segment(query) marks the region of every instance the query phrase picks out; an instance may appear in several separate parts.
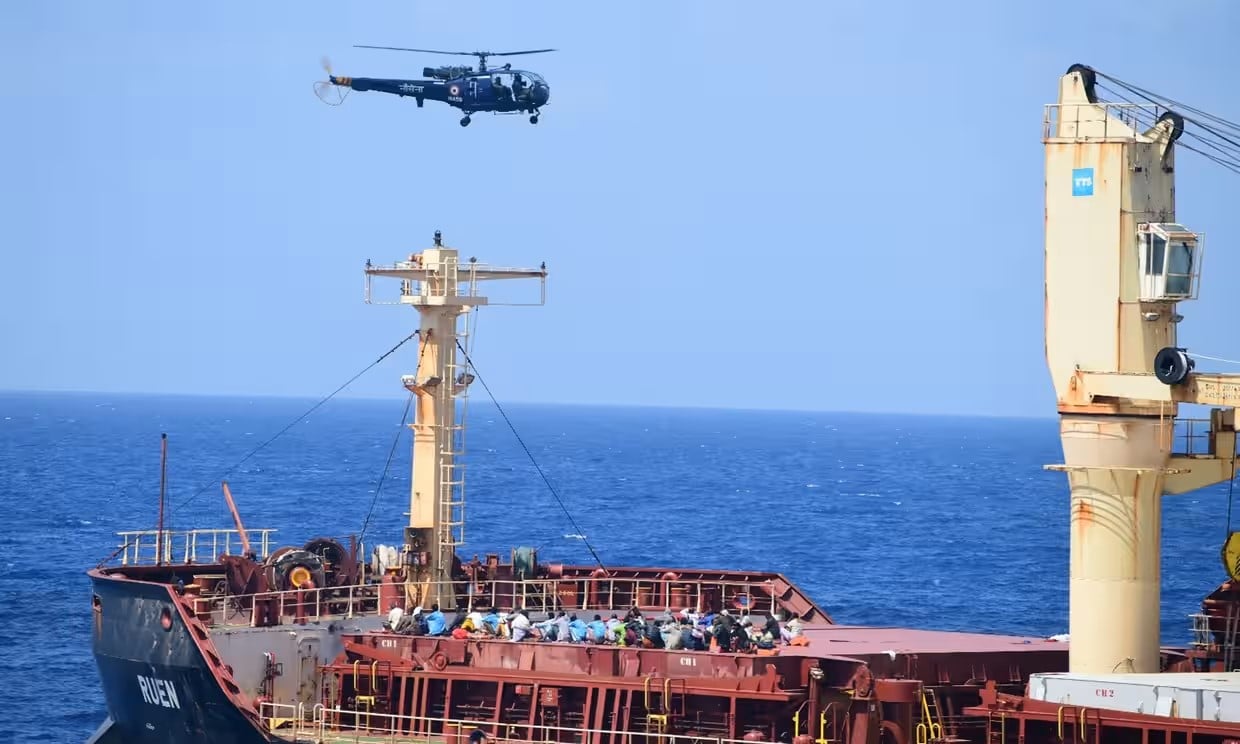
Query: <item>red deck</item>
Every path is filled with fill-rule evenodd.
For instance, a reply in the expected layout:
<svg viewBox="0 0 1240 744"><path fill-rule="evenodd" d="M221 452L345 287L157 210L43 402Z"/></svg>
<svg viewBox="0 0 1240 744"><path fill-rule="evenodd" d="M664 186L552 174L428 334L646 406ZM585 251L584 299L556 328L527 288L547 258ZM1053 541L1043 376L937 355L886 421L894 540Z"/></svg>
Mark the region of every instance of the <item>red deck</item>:
<svg viewBox="0 0 1240 744"><path fill-rule="evenodd" d="M1033 637L999 635L964 632L921 630L904 628L834 625L807 626L803 632L810 641L810 646L781 648L780 655L831 656L865 656L887 654L893 651L898 655L919 654L979 654L1024 653L1047 651L1066 653L1069 644Z"/></svg>

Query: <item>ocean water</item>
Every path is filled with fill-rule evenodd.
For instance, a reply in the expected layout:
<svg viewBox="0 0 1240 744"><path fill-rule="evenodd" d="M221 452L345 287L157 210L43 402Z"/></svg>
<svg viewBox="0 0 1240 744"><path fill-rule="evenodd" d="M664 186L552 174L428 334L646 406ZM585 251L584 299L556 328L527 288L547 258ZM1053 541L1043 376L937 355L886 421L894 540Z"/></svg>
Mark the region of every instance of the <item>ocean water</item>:
<svg viewBox="0 0 1240 744"><path fill-rule="evenodd" d="M566 516L496 408L471 400L467 437L467 552L506 552L514 546L537 546L544 561L590 562L582 533L606 563L763 569L785 572L840 622L1051 635L1067 631L1068 501L1064 476L1041 467L1061 460L1055 420L514 405L504 409L573 517ZM0 393L0 500L6 519L0 535L0 676L7 690L0 700L0 741L82 742L106 715L89 646L89 588L83 573L115 549L118 530L154 528L157 513L160 432L169 435L169 528L232 526L216 479L314 403L295 399ZM404 399L380 401L333 399L226 476L248 528L277 528L276 544L301 544L313 536L355 533L371 513L366 543L398 543L409 495L409 433L399 427ZM1164 500L1162 624L1164 643L1189 641L1189 614L1224 577L1217 554L1226 530L1228 488L1221 486ZM400 441L380 492L375 490L397 435Z"/></svg>

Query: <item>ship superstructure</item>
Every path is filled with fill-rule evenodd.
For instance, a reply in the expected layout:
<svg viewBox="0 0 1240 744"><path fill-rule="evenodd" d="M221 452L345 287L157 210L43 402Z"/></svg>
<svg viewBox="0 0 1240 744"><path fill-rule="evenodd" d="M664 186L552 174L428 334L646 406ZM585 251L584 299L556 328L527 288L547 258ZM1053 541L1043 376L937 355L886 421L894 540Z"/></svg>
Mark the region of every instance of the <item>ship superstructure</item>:
<svg viewBox="0 0 1240 744"><path fill-rule="evenodd" d="M409 607L440 605L456 608L454 571L459 571L457 548L464 543L464 466L461 461L464 445L463 412L457 403L465 398L475 377L465 360L470 309L488 305L488 298L478 293L481 284L495 280L536 279L545 283L546 269L522 269L485 266L472 259L462 263L457 250L443 246L441 233L435 232L434 247L391 266L366 265L366 300L372 302L372 277L394 278L400 281L399 304L412 306L420 313L419 346L416 371L401 380L415 398L413 466L408 525L401 554L404 567L405 602Z"/></svg>
<svg viewBox="0 0 1240 744"><path fill-rule="evenodd" d="M1159 113L1147 125L1096 100L1094 71L1077 66L1061 79L1060 98L1047 121L1047 358L1058 392L1073 518L1071 640L841 625L782 574L758 571L556 563L527 547L463 560L465 394L480 377L472 364L468 320L473 310L491 303L479 288L502 278L538 281L540 305L547 269L498 269L461 256L436 233L432 246L388 266L365 263L366 301L378 302L371 279L395 279L395 300L418 312L416 357L401 382L411 397L414 454L409 513L397 546L365 546L354 538L317 537L278 548L271 530L246 530L225 486L236 529L128 532L114 562L91 571L94 650L110 714L98 741L169 742L491 741L620 744L783 742L788 744L1117 741L1171 741L1169 732L1192 732L1192 742L1218 744L1240 737L1240 710L1232 711L1230 669L1239 621L1240 591L1230 581L1205 600L1197 644L1187 649L1159 648L1157 631L1159 499L1234 475L1235 429L1231 409L1214 411L1205 450L1178 453L1171 438L1179 401L1226 405L1240 399L1240 378L1199 374L1175 340L1178 302L1196 295L1203 238L1175 220L1173 151L1184 120Z"/></svg>

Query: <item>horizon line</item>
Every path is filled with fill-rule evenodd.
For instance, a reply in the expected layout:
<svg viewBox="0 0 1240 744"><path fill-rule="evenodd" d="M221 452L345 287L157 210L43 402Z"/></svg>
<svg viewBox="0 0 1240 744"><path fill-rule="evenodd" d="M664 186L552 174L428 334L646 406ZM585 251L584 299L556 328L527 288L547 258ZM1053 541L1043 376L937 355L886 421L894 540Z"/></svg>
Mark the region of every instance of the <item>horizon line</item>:
<svg viewBox="0 0 1240 744"><path fill-rule="evenodd" d="M889 416L1033 420L1046 420L1058 415L1053 411L1045 415L1008 413L878 410L831 408L740 407L704 404L654 404L576 401L510 400L498 402L503 406L585 407L629 409L684 410L740 412L835 414ZM104 395L156 398L261 399L308 401L320 400L317 396L273 393L239 393L169 392L66 389L0 388L0 394L35 395ZM333 397L345 400L378 402L398 399L392 396L341 393ZM495 402L484 398L481 402L494 406Z"/></svg>

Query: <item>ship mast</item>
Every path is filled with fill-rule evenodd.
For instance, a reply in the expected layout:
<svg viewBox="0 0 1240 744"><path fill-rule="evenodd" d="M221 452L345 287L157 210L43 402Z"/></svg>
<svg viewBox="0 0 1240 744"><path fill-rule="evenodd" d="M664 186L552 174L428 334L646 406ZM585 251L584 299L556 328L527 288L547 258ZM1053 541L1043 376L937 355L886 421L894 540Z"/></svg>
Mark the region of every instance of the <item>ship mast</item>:
<svg viewBox="0 0 1240 744"><path fill-rule="evenodd" d="M455 610L458 596L452 587L456 548L464 542L464 465L457 460L463 455L464 420L456 404L463 401L474 378L457 347L468 338L469 309L488 304L541 305L545 298L545 266L535 270L483 266L471 258L462 265L457 250L443 246L441 234L435 231L434 247L409 256L407 260L390 266L366 265L366 303L372 303L371 277L387 277L400 279L400 297L394 304L411 305L420 315L418 362L414 373L401 378L405 387L416 396L413 436L412 483L404 549L406 599L410 606L438 604ZM538 303L492 303L477 293L478 283L489 280L538 278L541 286ZM457 330L461 315L465 315L465 328Z"/></svg>
<svg viewBox="0 0 1240 744"><path fill-rule="evenodd" d="M1096 72L1076 64L1061 78L1058 102L1047 107L1044 125L1045 162L1046 356L1057 396L1064 464L1046 467L1066 472L1070 488L1070 671L1079 673L1160 672L1160 565L1161 501L1165 493L1179 494L1235 477L1235 406L1240 400L1240 376L1193 373L1194 362L1177 346L1178 302L1197 298L1204 238L1176 221L1174 147L1183 130L1184 119L1152 105L1098 102L1095 92ZM1211 410L1208 443L1187 452L1175 450L1173 434L1179 402L1227 407Z"/></svg>

